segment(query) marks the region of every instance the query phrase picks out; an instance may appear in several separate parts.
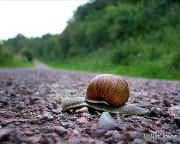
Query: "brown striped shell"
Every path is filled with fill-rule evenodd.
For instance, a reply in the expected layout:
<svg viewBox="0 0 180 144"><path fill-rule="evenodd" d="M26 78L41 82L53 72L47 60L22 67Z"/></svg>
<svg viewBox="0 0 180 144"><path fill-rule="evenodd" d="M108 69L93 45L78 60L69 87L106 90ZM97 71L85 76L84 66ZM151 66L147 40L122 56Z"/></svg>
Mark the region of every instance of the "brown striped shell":
<svg viewBox="0 0 180 144"><path fill-rule="evenodd" d="M103 74L97 76L91 80L89 85L87 89L86 96L86 100L87 102L98 103L105 103L114 106L121 106L125 104L128 100L129 96L129 90L127 82L124 80L120 79L120 77L114 75L108 74Z"/></svg>

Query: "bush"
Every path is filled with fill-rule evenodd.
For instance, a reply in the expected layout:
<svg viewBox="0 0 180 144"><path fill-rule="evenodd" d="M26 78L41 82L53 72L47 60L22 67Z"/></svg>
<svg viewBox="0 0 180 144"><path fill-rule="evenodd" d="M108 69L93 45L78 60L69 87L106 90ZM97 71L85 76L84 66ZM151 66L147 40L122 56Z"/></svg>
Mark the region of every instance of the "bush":
<svg viewBox="0 0 180 144"><path fill-rule="evenodd" d="M112 57L112 63L117 64L122 64L129 65L129 64L134 62L138 57L140 52L139 46L136 40L132 39L127 40L126 42L122 43L117 42L117 43L114 50Z"/></svg>
<svg viewBox="0 0 180 144"><path fill-rule="evenodd" d="M33 55L31 51L25 48L26 49L23 49L21 53L22 53L22 55L28 60L26 61L30 61L29 62L33 60Z"/></svg>
<svg viewBox="0 0 180 144"><path fill-rule="evenodd" d="M7 48L0 46L0 62L3 62L13 59L13 53L6 47Z"/></svg>
<svg viewBox="0 0 180 144"><path fill-rule="evenodd" d="M171 59L170 66L171 66L177 70L180 70L180 52L178 52L174 54Z"/></svg>

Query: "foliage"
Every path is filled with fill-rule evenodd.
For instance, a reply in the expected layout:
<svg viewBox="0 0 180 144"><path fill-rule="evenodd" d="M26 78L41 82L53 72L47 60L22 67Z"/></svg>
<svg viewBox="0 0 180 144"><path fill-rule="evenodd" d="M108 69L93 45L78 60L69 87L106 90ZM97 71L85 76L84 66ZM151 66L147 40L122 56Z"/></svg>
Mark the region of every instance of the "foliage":
<svg viewBox="0 0 180 144"><path fill-rule="evenodd" d="M3 47L3 45L0 45L0 63L4 62L4 61L13 59L13 53L10 51L8 47Z"/></svg>
<svg viewBox="0 0 180 144"><path fill-rule="evenodd" d="M174 53L171 59L169 66L176 69L180 71L180 52L176 52L178 53Z"/></svg>
<svg viewBox="0 0 180 144"><path fill-rule="evenodd" d="M13 60L6 60L6 62L0 62L0 67L32 67L35 65L31 62L30 62L19 60L11 59Z"/></svg>
<svg viewBox="0 0 180 144"><path fill-rule="evenodd" d="M21 54L22 52L22 56L24 56L27 60L28 61L32 61L33 59L33 55L31 51L29 49L25 48L23 50L22 48Z"/></svg>

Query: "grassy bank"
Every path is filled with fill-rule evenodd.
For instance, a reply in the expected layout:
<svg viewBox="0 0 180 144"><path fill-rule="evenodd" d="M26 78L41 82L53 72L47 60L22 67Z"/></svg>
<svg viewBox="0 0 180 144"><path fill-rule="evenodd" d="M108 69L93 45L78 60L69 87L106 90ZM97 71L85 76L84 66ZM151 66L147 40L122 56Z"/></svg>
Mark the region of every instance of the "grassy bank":
<svg viewBox="0 0 180 144"><path fill-rule="evenodd" d="M114 64L111 60L113 56L113 52L112 54L107 48L106 51L103 49L92 53L86 56L82 56L73 58L70 58L64 61L60 61L62 60L52 62L48 61L44 61L47 65L56 69L61 69L77 71L86 71L91 72L106 73L110 73L127 76L138 77L156 78L161 79L176 80L180 80L180 71L171 66L171 56L169 59L165 58L166 59L153 60L155 61L137 59L127 65L128 64Z"/></svg>
<svg viewBox="0 0 180 144"><path fill-rule="evenodd" d="M86 71L90 72L107 73L111 73L119 75L135 77L139 77L154 78L160 79L175 80L180 80L180 76L179 72L175 70L171 70L171 71L165 68L161 69L159 65L154 62L146 62L139 64L135 64L130 66L120 65L110 65L107 67L103 68L103 64L91 63L89 66L89 62L85 62L82 64L76 64L78 65L70 64L64 64L56 62L45 62L48 66L56 69L60 69L78 71Z"/></svg>
<svg viewBox="0 0 180 144"><path fill-rule="evenodd" d="M33 67L34 66L33 62L22 61L18 60L7 60L9 61L0 62L0 67Z"/></svg>

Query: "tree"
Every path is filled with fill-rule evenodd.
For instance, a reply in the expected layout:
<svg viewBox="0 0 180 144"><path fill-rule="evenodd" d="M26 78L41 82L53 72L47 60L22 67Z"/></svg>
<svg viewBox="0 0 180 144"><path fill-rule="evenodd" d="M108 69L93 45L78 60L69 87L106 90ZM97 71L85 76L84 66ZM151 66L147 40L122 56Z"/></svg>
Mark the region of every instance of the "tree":
<svg viewBox="0 0 180 144"><path fill-rule="evenodd" d="M22 49L22 53L21 51L22 55L29 61L32 61L33 59L33 55L31 51L29 49L26 48Z"/></svg>

